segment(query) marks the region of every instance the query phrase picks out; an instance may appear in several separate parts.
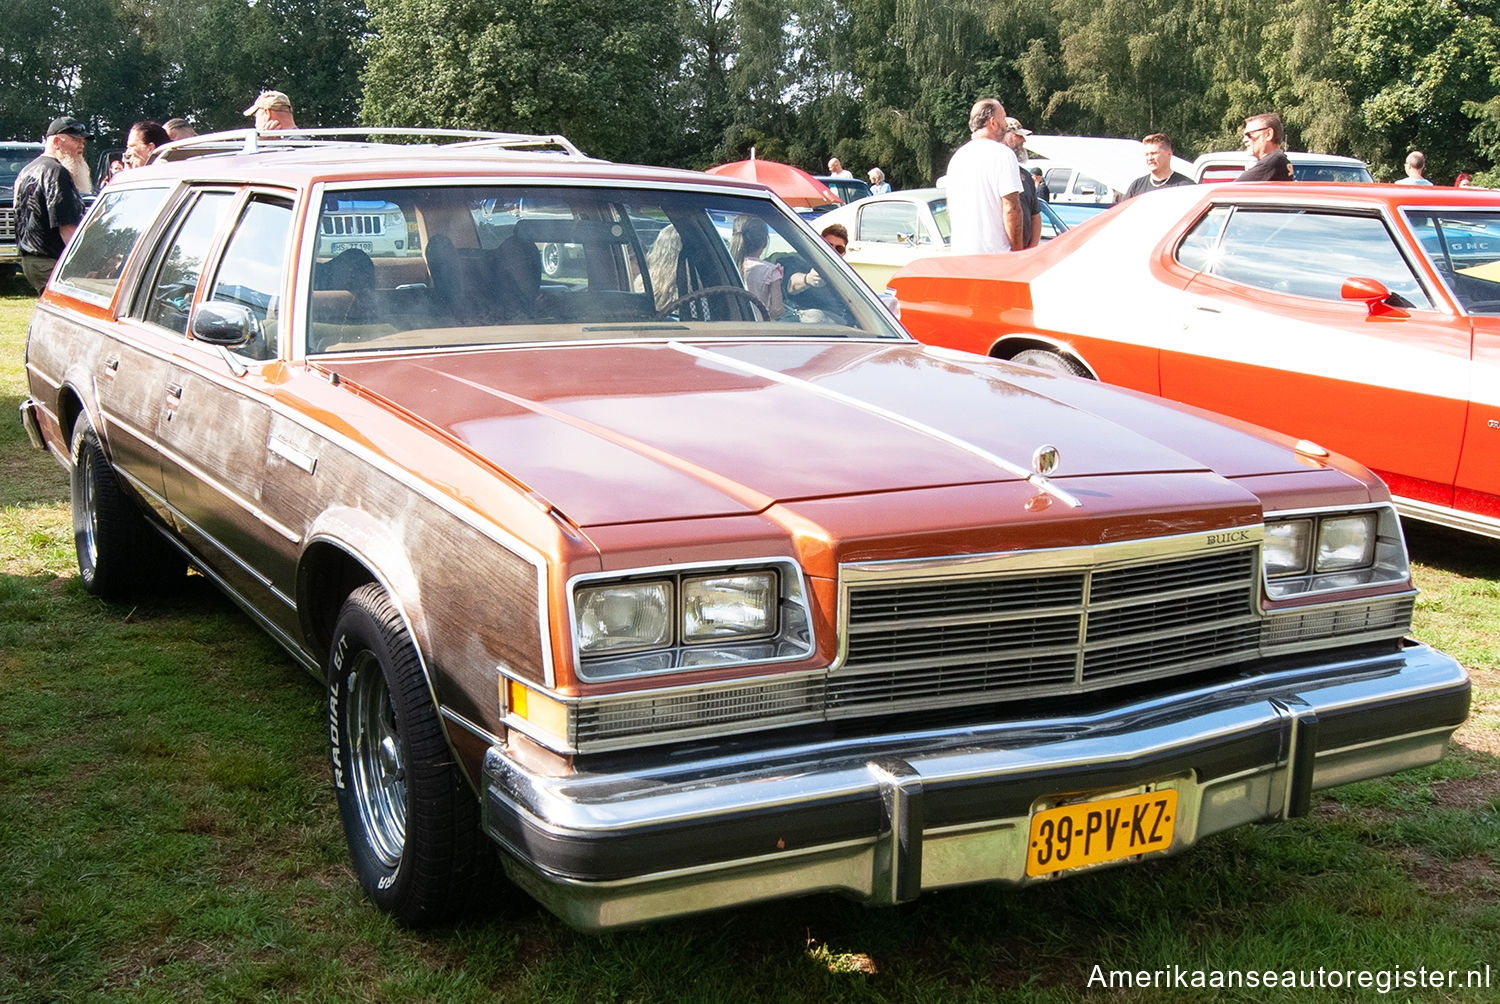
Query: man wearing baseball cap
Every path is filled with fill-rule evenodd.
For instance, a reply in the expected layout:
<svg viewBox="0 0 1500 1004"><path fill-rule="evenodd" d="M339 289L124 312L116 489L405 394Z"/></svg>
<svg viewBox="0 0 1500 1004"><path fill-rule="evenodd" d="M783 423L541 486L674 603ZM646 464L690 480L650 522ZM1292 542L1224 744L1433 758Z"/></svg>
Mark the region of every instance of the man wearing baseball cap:
<svg viewBox="0 0 1500 1004"><path fill-rule="evenodd" d="M79 185L68 165L81 168L87 180L87 166L83 159L85 142L92 137L82 123L68 116L53 119L46 132L43 153L24 167L16 178L13 191L14 197L16 236L23 273L39 293L44 288L65 246L81 220L84 210Z"/></svg>
<svg viewBox="0 0 1500 1004"><path fill-rule="evenodd" d="M1023 243L1022 248L1036 247L1039 243L1041 234L1041 212L1039 206L1040 199L1035 179L1031 172L1023 168L1020 172L1022 185L1021 194ZM1003 142L1014 152L1019 165L1024 165L1028 157L1024 141L1032 132L1023 128L1016 117L1007 117L1005 121L1006 129Z"/></svg>
<svg viewBox="0 0 1500 1004"><path fill-rule="evenodd" d="M287 95L281 91L271 90L263 90L252 104L244 112L244 116L254 116L257 131L271 131L297 128L293 115L292 105Z"/></svg>

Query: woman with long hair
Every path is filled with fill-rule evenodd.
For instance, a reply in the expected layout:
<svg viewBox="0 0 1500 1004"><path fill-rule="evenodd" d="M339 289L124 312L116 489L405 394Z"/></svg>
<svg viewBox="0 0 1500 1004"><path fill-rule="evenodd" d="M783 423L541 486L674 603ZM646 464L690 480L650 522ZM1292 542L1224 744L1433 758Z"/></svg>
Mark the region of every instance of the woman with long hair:
<svg viewBox="0 0 1500 1004"><path fill-rule="evenodd" d="M754 295L766 309L769 319L779 319L784 312L782 284L784 270L782 266L762 260L759 256L764 253L769 241L769 230L765 221L757 216L743 215L735 218L729 246L731 256L744 279L746 289Z"/></svg>

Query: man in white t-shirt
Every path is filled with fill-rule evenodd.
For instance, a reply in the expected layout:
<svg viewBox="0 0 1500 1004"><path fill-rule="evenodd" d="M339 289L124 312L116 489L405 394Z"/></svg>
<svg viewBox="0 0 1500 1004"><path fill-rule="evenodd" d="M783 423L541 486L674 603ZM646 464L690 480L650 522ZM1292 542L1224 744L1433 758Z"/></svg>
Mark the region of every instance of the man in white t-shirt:
<svg viewBox="0 0 1500 1004"><path fill-rule="evenodd" d="M946 179L952 250L955 254L995 253L1024 248L1020 172L1016 156L1003 141L1006 130L1006 112L1000 101L990 98L975 102L968 121L973 139L954 153L949 163Z"/></svg>

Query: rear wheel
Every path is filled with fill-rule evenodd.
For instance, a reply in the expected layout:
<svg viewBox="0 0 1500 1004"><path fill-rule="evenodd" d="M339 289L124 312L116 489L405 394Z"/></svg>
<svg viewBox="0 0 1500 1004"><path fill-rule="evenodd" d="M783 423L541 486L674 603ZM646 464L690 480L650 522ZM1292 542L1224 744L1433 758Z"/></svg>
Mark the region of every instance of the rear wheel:
<svg viewBox="0 0 1500 1004"><path fill-rule="evenodd" d="M480 826L479 803L464 780L447 744L414 646L393 604L377 584L366 584L350 595L338 617L327 670L333 778L346 839L359 880L372 902L402 922L415 925L442 920L466 909L480 890L489 886L498 861Z"/></svg>
<svg viewBox="0 0 1500 1004"><path fill-rule="evenodd" d="M106 598L125 598L138 592L162 589L181 580L187 564L183 555L169 544L122 489L117 475L104 453L95 430L82 419L75 429L71 446L70 494L75 546L82 584L89 593Z"/></svg>
<svg viewBox="0 0 1500 1004"><path fill-rule="evenodd" d="M1074 358L1054 351L1041 349L1026 349L1013 356L1010 361L1039 368L1087 378L1091 378L1089 370Z"/></svg>
<svg viewBox="0 0 1500 1004"><path fill-rule="evenodd" d="M549 278L558 276L562 270L562 249L558 244L550 243L543 246L541 253L542 267L544 272Z"/></svg>

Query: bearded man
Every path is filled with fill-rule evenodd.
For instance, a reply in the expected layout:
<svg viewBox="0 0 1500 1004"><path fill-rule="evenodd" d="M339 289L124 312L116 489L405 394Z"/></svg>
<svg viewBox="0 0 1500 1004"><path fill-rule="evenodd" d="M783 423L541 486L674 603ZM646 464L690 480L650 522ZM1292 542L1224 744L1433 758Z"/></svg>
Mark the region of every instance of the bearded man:
<svg viewBox="0 0 1500 1004"><path fill-rule="evenodd" d="M39 294L45 286L64 248L82 217L84 209L81 195L91 191L88 168L83 156L85 143L91 137L84 125L71 117L63 116L52 121L46 133L43 154L27 164L17 176L14 187L16 237L23 272Z"/></svg>

